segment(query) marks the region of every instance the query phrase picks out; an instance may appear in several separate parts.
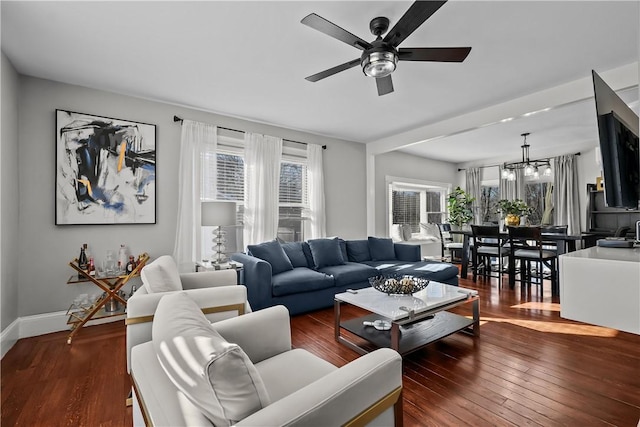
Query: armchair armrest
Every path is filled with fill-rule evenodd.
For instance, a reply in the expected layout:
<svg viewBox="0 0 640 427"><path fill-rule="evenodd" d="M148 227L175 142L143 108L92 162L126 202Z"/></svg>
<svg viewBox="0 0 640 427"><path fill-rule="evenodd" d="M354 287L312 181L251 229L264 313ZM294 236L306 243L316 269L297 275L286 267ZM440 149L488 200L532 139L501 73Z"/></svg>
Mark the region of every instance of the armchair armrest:
<svg viewBox="0 0 640 427"><path fill-rule="evenodd" d="M234 285L200 289L195 289L175 292L186 292L204 312L208 320L213 322L241 315L252 310L247 304L246 289L243 285ZM152 340L152 322L158 303L163 296L174 292L157 293L147 293L143 285L127 302L127 317L125 321L126 326L127 366L128 371L130 366L131 349L139 344Z"/></svg>
<svg viewBox="0 0 640 427"><path fill-rule="evenodd" d="M237 273L235 269L229 269L225 270L207 271L193 273L186 273L180 274L180 279L182 283L183 289L190 289L207 288L232 285L236 285L238 282L237 277Z"/></svg>
<svg viewBox="0 0 640 427"><path fill-rule="evenodd" d="M256 310L271 306L272 290L271 286L272 274L272 270L271 265L267 262L258 258L242 253L235 253L231 255L231 260L243 263L243 279L242 283L247 287L248 300L252 308Z"/></svg>
<svg viewBox="0 0 640 427"><path fill-rule="evenodd" d="M235 343L243 349L253 363L259 362L284 352L291 350L291 337L289 313L285 306L279 305L250 313L246 315L217 322L212 325L227 341Z"/></svg>
<svg viewBox="0 0 640 427"><path fill-rule="evenodd" d="M275 425L300 426L317 425L344 425L354 420L357 425L364 425L375 419L378 425L402 425L402 359L398 353L390 349L380 349L359 358L335 371L257 412L239 422L236 426Z"/></svg>
<svg viewBox="0 0 640 427"><path fill-rule="evenodd" d="M394 243L394 247L397 260L411 262L421 261L421 249L419 245L415 245Z"/></svg>

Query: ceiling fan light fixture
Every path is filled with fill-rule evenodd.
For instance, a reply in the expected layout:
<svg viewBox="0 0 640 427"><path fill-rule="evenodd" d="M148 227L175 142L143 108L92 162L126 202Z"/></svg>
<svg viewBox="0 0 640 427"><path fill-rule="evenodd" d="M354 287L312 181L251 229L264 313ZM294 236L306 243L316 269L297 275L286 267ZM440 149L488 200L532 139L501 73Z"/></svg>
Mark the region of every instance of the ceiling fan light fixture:
<svg viewBox="0 0 640 427"><path fill-rule="evenodd" d="M386 51L375 51L364 56L361 63L364 74L371 77L380 78L390 75L396 68L398 59L396 54L394 52Z"/></svg>

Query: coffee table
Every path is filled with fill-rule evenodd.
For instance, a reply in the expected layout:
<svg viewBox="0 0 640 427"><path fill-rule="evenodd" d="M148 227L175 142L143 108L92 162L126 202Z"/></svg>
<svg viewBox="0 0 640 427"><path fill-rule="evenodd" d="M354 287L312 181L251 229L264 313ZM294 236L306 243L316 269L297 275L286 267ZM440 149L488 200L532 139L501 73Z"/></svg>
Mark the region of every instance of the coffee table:
<svg viewBox="0 0 640 427"><path fill-rule="evenodd" d="M388 295L372 288L367 288L336 294L334 299L335 339L360 354L369 352L340 333L343 329L378 347L386 347L394 349L403 355L413 352L427 345L459 331L468 332L478 337L480 333L479 326L479 297L477 291L432 281L426 288L411 295ZM373 313L368 315L344 321L341 320L341 307L344 303L353 305ZM472 304L472 319L445 311L463 304ZM374 321L385 320L391 322L391 329L386 331L377 330L372 326L363 326L363 321Z"/></svg>

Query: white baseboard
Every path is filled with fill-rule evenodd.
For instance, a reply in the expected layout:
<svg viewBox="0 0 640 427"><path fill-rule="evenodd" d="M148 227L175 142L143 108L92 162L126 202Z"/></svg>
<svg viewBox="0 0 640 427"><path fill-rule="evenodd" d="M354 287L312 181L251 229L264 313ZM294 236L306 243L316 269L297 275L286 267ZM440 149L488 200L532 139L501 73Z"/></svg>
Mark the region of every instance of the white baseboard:
<svg viewBox="0 0 640 427"><path fill-rule="evenodd" d="M0 345L1 353L0 358L4 356L13 346L19 339L42 335L50 333L70 330L68 323L67 325L68 316L65 311L56 312L20 317L12 322L7 328L0 333ZM88 321L85 326L90 326L118 321L124 319L124 314L121 315Z"/></svg>
<svg viewBox="0 0 640 427"><path fill-rule="evenodd" d="M14 321L0 333L0 358L4 357L4 356L13 346L19 338L19 328L20 320L19 318Z"/></svg>

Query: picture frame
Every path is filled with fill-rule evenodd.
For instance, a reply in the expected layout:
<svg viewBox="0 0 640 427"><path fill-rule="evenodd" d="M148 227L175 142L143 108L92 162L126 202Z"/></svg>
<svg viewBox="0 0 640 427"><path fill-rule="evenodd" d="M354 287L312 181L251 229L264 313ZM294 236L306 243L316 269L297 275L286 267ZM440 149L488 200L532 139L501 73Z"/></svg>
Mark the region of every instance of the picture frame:
<svg viewBox="0 0 640 427"><path fill-rule="evenodd" d="M156 125L64 110L56 108L56 130L55 225L143 224L156 224Z"/></svg>

